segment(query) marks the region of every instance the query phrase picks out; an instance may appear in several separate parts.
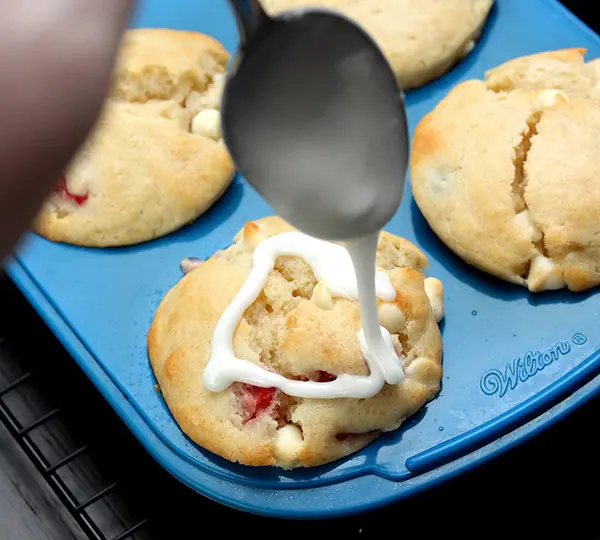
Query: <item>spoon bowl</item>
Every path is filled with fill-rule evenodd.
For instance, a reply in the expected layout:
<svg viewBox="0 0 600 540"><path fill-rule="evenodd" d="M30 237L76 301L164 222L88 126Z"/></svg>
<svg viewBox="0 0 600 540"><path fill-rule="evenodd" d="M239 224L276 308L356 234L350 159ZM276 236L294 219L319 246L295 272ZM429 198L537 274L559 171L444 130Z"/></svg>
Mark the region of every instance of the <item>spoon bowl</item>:
<svg viewBox="0 0 600 540"><path fill-rule="evenodd" d="M402 200L408 156L408 133L404 96L384 55L372 38L355 22L330 9L295 9L270 18L256 1L231 0L240 30L241 44L227 77L222 103L223 138L237 167L247 180L282 217L307 234L328 240L341 241L370 235L382 229L396 212Z"/></svg>

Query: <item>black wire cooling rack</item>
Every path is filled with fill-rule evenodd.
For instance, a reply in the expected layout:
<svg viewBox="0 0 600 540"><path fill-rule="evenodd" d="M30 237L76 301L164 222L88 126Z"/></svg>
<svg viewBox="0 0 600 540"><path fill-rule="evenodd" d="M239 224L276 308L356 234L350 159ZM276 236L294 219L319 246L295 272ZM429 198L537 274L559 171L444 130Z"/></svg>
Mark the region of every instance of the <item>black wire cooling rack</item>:
<svg viewBox="0 0 600 540"><path fill-rule="evenodd" d="M33 373L29 371L20 376L0 390L0 418L6 427L55 493L84 532L93 540L124 540L133 538L134 534L146 525L148 519L144 518L115 535L108 536L94 520L88 511L92 506L116 491L119 486L118 482L112 482L83 500L79 500L73 491L68 486L60 473L89 450L89 444L83 444L63 457L52 463L32 437L33 432L46 426L60 414L61 409L56 407L38 417L26 425L22 425L6 401L6 397L22 388L32 378Z"/></svg>
<svg viewBox="0 0 600 540"><path fill-rule="evenodd" d="M149 538L145 533L148 528L148 506L141 512L130 503L140 499L140 493L128 493L129 487L143 485L144 471L138 467L131 467L132 463L143 461L143 453L129 445L122 429L95 400L96 396L90 390L89 382L81 380L81 375L65 366L65 353L56 342L48 337L31 318L22 319L14 314L14 303L10 302L11 321L5 315L0 322L0 420L83 531L92 540L139 540ZM14 297L15 293L5 279L1 279L0 292L5 307L7 297Z"/></svg>
<svg viewBox="0 0 600 540"><path fill-rule="evenodd" d="M94 520L88 511L92 506L116 491L119 486L118 482L112 482L98 491L89 496L84 500L80 500L69 487L61 475L61 471L81 457L88 451L88 445L84 444L53 463L46 456L40 447L36 444L31 436L32 432L45 426L60 414L60 408L54 408L25 426L18 421L15 414L6 403L4 397L17 390L31 378L33 372L27 372L5 387L0 392L0 418L11 434L18 442L20 446L84 532L93 540L120 540L131 539L135 533L143 528L147 522L145 518L130 526L120 533L108 536Z"/></svg>

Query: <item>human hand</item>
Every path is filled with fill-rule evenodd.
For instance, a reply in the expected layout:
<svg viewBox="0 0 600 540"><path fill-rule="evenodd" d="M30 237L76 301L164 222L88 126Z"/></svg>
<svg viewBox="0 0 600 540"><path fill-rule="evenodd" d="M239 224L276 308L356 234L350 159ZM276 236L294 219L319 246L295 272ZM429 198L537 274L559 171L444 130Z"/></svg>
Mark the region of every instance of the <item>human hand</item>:
<svg viewBox="0 0 600 540"><path fill-rule="evenodd" d="M93 127L102 107L120 42L134 4L133 0L11 0L0 3L0 261L8 254L24 231L30 226L44 199L58 181L64 170Z"/></svg>

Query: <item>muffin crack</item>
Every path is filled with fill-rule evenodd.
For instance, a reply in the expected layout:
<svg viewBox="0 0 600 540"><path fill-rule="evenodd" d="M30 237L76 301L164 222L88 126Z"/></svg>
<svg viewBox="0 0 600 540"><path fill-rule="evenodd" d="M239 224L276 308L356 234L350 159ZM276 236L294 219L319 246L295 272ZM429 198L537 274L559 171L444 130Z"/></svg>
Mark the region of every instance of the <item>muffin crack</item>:
<svg viewBox="0 0 600 540"><path fill-rule="evenodd" d="M511 185L515 207L515 212L518 213L528 209L527 202L525 198L525 190L527 183L526 175L524 170L528 155L532 145L532 139L537 133L537 126L542 118L542 111L535 111L527 120L527 129L522 132L521 142L514 148L515 152L513 160L514 170L514 177Z"/></svg>
<svg viewBox="0 0 600 540"><path fill-rule="evenodd" d="M524 279L528 278L533 260L540 255L548 258L548 251L545 244L544 237L544 233L538 225L533 221L525 195L525 191L527 186L527 177L525 171L525 166L532 144L532 138L538 134L538 125L542 118L543 112L539 110L532 113L526 121L527 125L527 129L522 132L520 142L514 149L514 156L513 160L514 170L514 177L511 186L515 214L527 213L533 231L532 236L532 244L536 252L526 263L521 274Z"/></svg>

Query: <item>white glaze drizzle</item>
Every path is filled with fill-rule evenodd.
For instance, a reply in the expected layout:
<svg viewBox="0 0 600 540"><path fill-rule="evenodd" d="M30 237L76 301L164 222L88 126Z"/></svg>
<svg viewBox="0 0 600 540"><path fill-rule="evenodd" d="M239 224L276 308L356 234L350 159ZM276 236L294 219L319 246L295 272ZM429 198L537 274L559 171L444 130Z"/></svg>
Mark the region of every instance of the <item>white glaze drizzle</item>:
<svg viewBox="0 0 600 540"><path fill-rule="evenodd" d="M375 296L387 301L393 301L397 295L386 272L375 271L375 257L378 235L352 242L347 249L341 245L317 239L300 232L288 232L264 239L253 251L253 267L244 284L220 317L213 334L211 356L203 374L204 385L210 390L217 392L224 390L235 381L261 387L276 387L290 396L310 398L367 398L376 395L385 383L398 384L404 377L402 362L396 353L389 332L379 325ZM356 300L360 297L361 309L361 320L367 321L366 328L357 332L357 339L370 371L368 376L339 374L335 380L328 382L300 381L289 379L244 359L236 358L233 349L234 335L246 309L256 300L279 256L299 256L311 266L317 280L324 283L332 296Z"/></svg>

